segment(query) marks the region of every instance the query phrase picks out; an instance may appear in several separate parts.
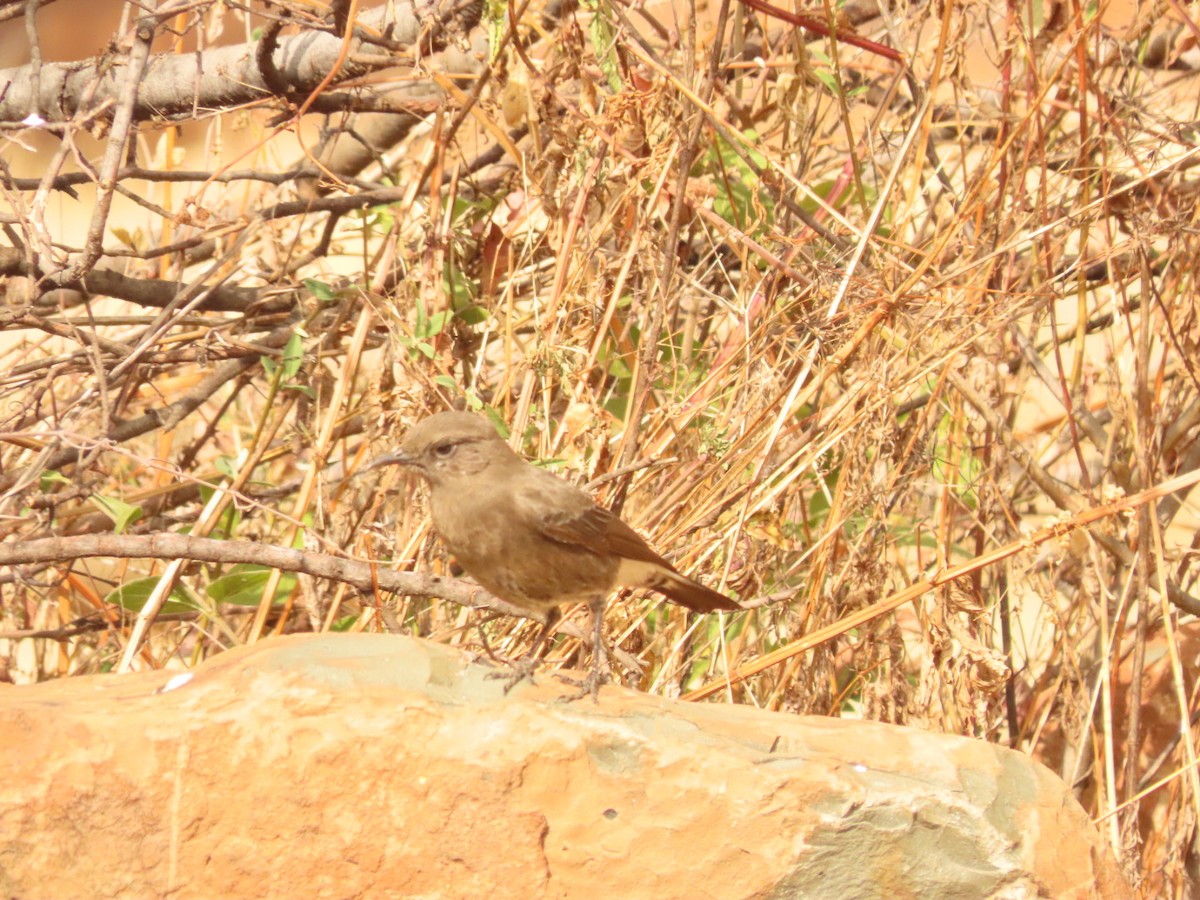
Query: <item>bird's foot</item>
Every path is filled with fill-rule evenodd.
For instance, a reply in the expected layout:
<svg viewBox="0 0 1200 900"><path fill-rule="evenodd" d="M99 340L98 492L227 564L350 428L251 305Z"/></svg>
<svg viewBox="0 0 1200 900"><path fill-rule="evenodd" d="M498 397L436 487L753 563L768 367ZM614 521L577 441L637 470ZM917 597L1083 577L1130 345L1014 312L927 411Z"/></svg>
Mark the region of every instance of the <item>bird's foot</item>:
<svg viewBox="0 0 1200 900"><path fill-rule="evenodd" d="M507 695L514 686L527 679L532 685L534 682L534 673L540 663L540 659L533 657L526 657L509 663L510 671L488 673L484 678L490 680L501 680L505 682L503 692Z"/></svg>
<svg viewBox="0 0 1200 900"><path fill-rule="evenodd" d="M592 663L589 675L581 681L555 674L562 681L577 688L577 693L560 697L560 702L572 702L590 694L594 703L598 704L599 689L602 684L612 680L607 659L607 650L603 641L603 622L602 611L603 597L597 597L592 606L594 626L592 653Z"/></svg>
<svg viewBox="0 0 1200 900"><path fill-rule="evenodd" d="M611 681L609 675L594 667L588 676L582 680L574 679L564 675L555 673L555 677L565 684L577 688L577 692L564 695L558 698L558 702L569 703L590 695L594 703L598 703L598 697L600 686Z"/></svg>

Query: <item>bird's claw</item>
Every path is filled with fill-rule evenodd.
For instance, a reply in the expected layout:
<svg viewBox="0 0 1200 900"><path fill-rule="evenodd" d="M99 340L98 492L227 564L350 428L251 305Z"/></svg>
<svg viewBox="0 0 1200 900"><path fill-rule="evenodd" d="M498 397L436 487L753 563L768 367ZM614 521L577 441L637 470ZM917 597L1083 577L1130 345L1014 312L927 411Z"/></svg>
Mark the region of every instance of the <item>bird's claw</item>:
<svg viewBox="0 0 1200 900"><path fill-rule="evenodd" d="M505 672L491 672L484 676L486 680L501 680L505 682L503 692L506 696L519 682L528 679L530 683L534 684L534 673L540 663L539 659L527 657L510 663L511 671Z"/></svg>
<svg viewBox="0 0 1200 900"><path fill-rule="evenodd" d="M569 703L581 699L590 694L594 703L598 703L599 687L610 680L607 676L593 669L586 678L580 680L556 673L555 677L562 682L578 689L576 693L564 695L558 698L558 702Z"/></svg>

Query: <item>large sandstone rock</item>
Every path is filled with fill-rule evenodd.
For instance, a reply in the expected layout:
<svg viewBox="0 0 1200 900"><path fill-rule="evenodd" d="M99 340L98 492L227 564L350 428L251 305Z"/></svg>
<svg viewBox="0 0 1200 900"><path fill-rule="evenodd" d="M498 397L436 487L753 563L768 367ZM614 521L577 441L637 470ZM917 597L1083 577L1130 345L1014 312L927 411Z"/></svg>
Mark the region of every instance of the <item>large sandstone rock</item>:
<svg viewBox="0 0 1200 900"><path fill-rule="evenodd" d="M167 673L78 678L0 691L0 897L27 900L78 898L656 898L1092 898L1128 894L1086 816L1056 776L1017 753L981 742L874 724L766 713L747 708L669 702L613 687L603 689L600 702L554 703L562 685L546 675L503 696L501 684L448 648L388 635L325 635L281 638L224 654L177 685Z"/></svg>

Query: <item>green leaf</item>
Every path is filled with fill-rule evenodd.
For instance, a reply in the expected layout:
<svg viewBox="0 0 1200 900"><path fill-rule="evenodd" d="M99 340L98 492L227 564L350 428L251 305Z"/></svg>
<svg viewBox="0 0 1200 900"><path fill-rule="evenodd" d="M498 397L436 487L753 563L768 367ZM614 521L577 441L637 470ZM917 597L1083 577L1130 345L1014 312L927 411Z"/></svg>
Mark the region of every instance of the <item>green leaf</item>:
<svg viewBox="0 0 1200 900"><path fill-rule="evenodd" d="M453 314L450 310L442 310L430 316L418 316L418 321L415 333L418 338L424 338L433 337L441 334Z"/></svg>
<svg viewBox="0 0 1200 900"><path fill-rule="evenodd" d="M242 518L242 514L235 503L230 503L225 508L211 530L209 536L215 539L230 538L236 533Z"/></svg>
<svg viewBox="0 0 1200 900"><path fill-rule="evenodd" d="M337 299L337 293L331 286L323 282L312 279L305 279L303 283L313 296L321 302L330 302Z"/></svg>
<svg viewBox="0 0 1200 900"><path fill-rule="evenodd" d="M479 325L485 323L488 317L488 312L484 307L472 304L461 309L456 312L457 317L463 321L466 325Z"/></svg>
<svg viewBox="0 0 1200 900"><path fill-rule="evenodd" d="M54 484L70 484L73 482L60 472L53 470L44 470L41 474L39 480L40 491L47 492Z"/></svg>
<svg viewBox="0 0 1200 900"><path fill-rule="evenodd" d="M489 63L495 63L500 49L507 25L507 3L503 0L488 0L484 7L484 19L488 33L489 53Z"/></svg>
<svg viewBox="0 0 1200 900"><path fill-rule="evenodd" d="M231 480L236 479L239 469L239 459L230 455L221 455L214 460L214 467L218 472ZM202 498L205 503L210 498L215 489L207 485L202 485L200 489ZM203 495L207 489L208 495Z"/></svg>
<svg viewBox="0 0 1200 900"><path fill-rule="evenodd" d="M208 585L207 594L214 602L235 604L242 606L256 606L260 603L264 589L272 571L272 568L251 564L237 564L225 575L216 579ZM284 573L275 592L275 605L281 604L294 588L298 578L293 574Z"/></svg>
<svg viewBox="0 0 1200 900"><path fill-rule="evenodd" d="M464 310L473 305L477 292L476 282L465 273L447 264L446 273L443 279L443 290L450 298L453 309L459 314Z"/></svg>
<svg viewBox="0 0 1200 900"><path fill-rule="evenodd" d="M617 356L613 356L609 362L608 367L608 373L612 376L619 379L628 379L632 377L632 369L624 357Z"/></svg>
<svg viewBox="0 0 1200 900"><path fill-rule="evenodd" d="M824 67L814 66L812 70L820 82L828 89L830 93L836 96L841 93L841 86L839 82L832 71Z"/></svg>
<svg viewBox="0 0 1200 900"><path fill-rule="evenodd" d="M760 235L772 222L775 206L768 195L760 191L760 180L755 171L728 142L718 137L705 156L703 170L709 172L717 192L713 201L714 211L726 221L754 236ZM765 158L755 150L744 151L753 164L761 169L765 166ZM752 129L743 133L748 142L757 141L757 135Z"/></svg>
<svg viewBox="0 0 1200 900"><path fill-rule="evenodd" d="M299 333L293 332L286 343L283 354L283 380L290 380L299 370L303 361L303 339Z"/></svg>
<svg viewBox="0 0 1200 900"><path fill-rule="evenodd" d="M491 406L481 404L482 411L497 429L500 434L507 440L510 436L510 431L507 424L497 410ZM469 406L472 406L474 411L481 411L479 406L472 404L473 395L468 394L466 398Z"/></svg>
<svg viewBox="0 0 1200 900"><path fill-rule="evenodd" d="M147 577L125 583L109 593L104 599L107 603L114 604L133 611L140 611L145 605L160 579L156 577ZM180 585L175 585L161 609L164 613L193 612L203 609L195 597Z"/></svg>
<svg viewBox="0 0 1200 900"><path fill-rule="evenodd" d="M617 33L612 21L613 15L608 6L606 0L583 0L583 5L591 14L588 23L589 40L598 63L605 76L609 88L616 94L623 88L616 48L617 42Z"/></svg>
<svg viewBox="0 0 1200 900"><path fill-rule="evenodd" d="M94 494L88 499L114 522L114 533L119 534L123 533L127 527L141 517L142 513L141 507L128 504L117 498Z"/></svg>
<svg viewBox="0 0 1200 900"><path fill-rule="evenodd" d="M300 393L311 399L316 399L316 393L310 386L296 383L291 383L284 386L284 390L286 390Z"/></svg>

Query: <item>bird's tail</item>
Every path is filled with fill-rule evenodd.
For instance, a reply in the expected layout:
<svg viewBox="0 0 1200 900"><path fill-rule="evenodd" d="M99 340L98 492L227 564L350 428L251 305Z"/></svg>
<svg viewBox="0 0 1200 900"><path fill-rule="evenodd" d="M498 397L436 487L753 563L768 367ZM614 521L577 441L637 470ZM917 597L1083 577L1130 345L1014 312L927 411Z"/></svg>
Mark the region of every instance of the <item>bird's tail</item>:
<svg viewBox="0 0 1200 900"><path fill-rule="evenodd" d="M742 608L734 601L728 597L678 573L662 571L657 583L648 586L664 595L673 601L698 613L709 613L719 610L737 611Z"/></svg>
<svg viewBox="0 0 1200 900"><path fill-rule="evenodd" d="M684 576L665 560L651 553L651 558L622 558L617 574L617 585L627 587L641 587L655 590L677 603L699 613L709 613L719 610L737 611L743 608L726 596Z"/></svg>

